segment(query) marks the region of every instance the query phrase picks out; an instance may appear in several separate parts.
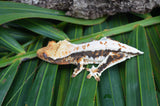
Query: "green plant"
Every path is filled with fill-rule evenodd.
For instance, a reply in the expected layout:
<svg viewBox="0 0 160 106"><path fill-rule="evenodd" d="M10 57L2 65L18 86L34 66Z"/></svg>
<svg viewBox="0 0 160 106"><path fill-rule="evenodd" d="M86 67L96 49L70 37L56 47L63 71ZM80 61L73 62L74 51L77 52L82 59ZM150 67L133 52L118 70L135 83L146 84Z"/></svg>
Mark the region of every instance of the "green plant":
<svg viewBox="0 0 160 106"><path fill-rule="evenodd" d="M160 79L159 75L160 69L160 37L159 39L160 31L160 16L157 15L152 18L152 14L139 15L127 14L113 16L106 19L106 17L95 20L86 20L66 17L62 11L50 10L24 4L0 1L0 54L0 105L26 105L30 106L35 105L37 106L42 105L73 106L77 105L82 106L87 106L100 105L104 106L108 105L125 106L123 105L132 106L130 105L158 106L160 98ZM89 81L85 76L89 73L86 71L81 72L76 78L70 78L74 68L73 65L60 66L44 62L36 57L36 50L46 45L49 40L60 40L67 39L74 43L78 43L87 42L95 39L99 39L105 36L110 36L111 38L135 47L144 52L144 54L133 58L108 69L102 74L100 83L96 81L92 77ZM86 66L90 68L90 65Z"/></svg>

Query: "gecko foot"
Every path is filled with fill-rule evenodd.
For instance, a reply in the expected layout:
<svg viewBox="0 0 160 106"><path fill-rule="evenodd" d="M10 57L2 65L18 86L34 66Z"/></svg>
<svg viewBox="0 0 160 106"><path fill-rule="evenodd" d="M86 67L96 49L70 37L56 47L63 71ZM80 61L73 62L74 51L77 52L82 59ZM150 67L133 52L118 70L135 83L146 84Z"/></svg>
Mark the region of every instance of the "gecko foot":
<svg viewBox="0 0 160 106"><path fill-rule="evenodd" d="M83 66L81 69L75 68L73 73L72 76L72 77L76 77L84 68Z"/></svg>
<svg viewBox="0 0 160 106"><path fill-rule="evenodd" d="M100 76L98 72L98 69L96 67L92 66L92 68L88 69L87 67L86 70L90 72L87 76L88 80L89 79L93 76L97 81L100 81L100 77L98 76Z"/></svg>

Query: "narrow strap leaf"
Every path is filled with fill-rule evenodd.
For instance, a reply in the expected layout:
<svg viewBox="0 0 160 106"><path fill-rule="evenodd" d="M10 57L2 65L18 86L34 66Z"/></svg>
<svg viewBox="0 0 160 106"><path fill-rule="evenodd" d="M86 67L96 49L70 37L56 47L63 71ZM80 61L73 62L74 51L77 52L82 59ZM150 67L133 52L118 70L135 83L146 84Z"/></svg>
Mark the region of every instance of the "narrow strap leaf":
<svg viewBox="0 0 160 106"><path fill-rule="evenodd" d="M34 19L30 20L32 19L27 19L23 20L20 20L13 23L15 23L27 29L39 34L44 36L47 37L58 40L61 40L68 39L67 35L62 31L54 27L55 26L51 23L43 20Z"/></svg>
<svg viewBox="0 0 160 106"><path fill-rule="evenodd" d="M138 73L137 67L138 67L137 59L138 58L134 57L133 58L126 61L126 81L125 79L126 83L125 81L126 91L126 105L129 106L141 105L140 94L140 89ZM133 46L131 47L136 47L136 30L133 31L133 32L129 34L129 40L128 38L129 42L128 45ZM141 36L140 34L139 36Z"/></svg>
<svg viewBox="0 0 160 106"><path fill-rule="evenodd" d="M131 45L136 46L136 48L144 52L145 53L134 58L130 60L129 59L126 65L127 76L126 79L126 96L127 100L126 104L129 105L135 105L152 106L150 105L158 106L157 101L155 86L153 75L152 68L151 60L149 50L147 39L147 38L144 27L140 26L138 26L134 31L131 37L133 39L130 39L132 43L130 43Z"/></svg>
<svg viewBox="0 0 160 106"><path fill-rule="evenodd" d="M160 23L160 16L157 16L152 18L141 20L142 21L138 21L124 25L108 29L105 30L100 32L94 33L89 35L88 33L87 36L82 37L78 39L71 40L71 42L79 43L84 42L88 42L93 40L94 39L99 39L106 36L112 36L127 32L131 31L138 25L145 26L143 27L149 26Z"/></svg>
<svg viewBox="0 0 160 106"><path fill-rule="evenodd" d="M12 65L8 67L3 70L2 71L0 74L0 96L1 94L0 99L0 105L1 105L10 87L13 81L18 69L18 67L20 63L20 61L18 60L16 61L12 64Z"/></svg>
<svg viewBox="0 0 160 106"><path fill-rule="evenodd" d="M160 90L160 73L159 75L160 71L160 64L159 66L160 62L160 38L159 34L160 34L159 28L160 30L160 25L156 25L156 26L147 27L146 30L147 37L148 39L150 52L152 63L154 75L155 80L157 87L158 90Z"/></svg>
<svg viewBox="0 0 160 106"><path fill-rule="evenodd" d="M52 100L53 91L51 90L53 90L56 78L57 68L58 68L57 65L51 64L44 62L43 63L39 70L37 74L34 82L32 86L32 88L30 92L30 96L29 94L26 104L27 105L32 105L39 106L50 105Z"/></svg>
<svg viewBox="0 0 160 106"><path fill-rule="evenodd" d="M27 97L29 94L29 90L32 85L32 83L34 79L35 71L37 67L38 61L38 59L32 59L34 60L30 60L22 63L21 64L19 68L19 70L15 78L15 79L19 79L14 81L11 87L11 88L13 88L8 91L9 92L6 97L3 103L3 105L16 105L14 106L21 105L25 105L26 99L27 101ZM42 39L38 40L35 44L29 46L28 52L29 51L36 50L42 46Z"/></svg>
<svg viewBox="0 0 160 106"><path fill-rule="evenodd" d="M6 59L0 60L0 67L4 67L13 63L14 61L19 60L23 61L29 59L33 58L37 56L36 51L30 51L32 52L28 52L24 54L14 56Z"/></svg>
<svg viewBox="0 0 160 106"><path fill-rule="evenodd" d="M25 53L25 51L21 45L13 38L8 34L10 33L6 33L8 32L3 28L0 28L0 44L1 44L5 47L10 51L17 53Z"/></svg>
<svg viewBox="0 0 160 106"><path fill-rule="evenodd" d="M146 35L144 27L140 26L136 28L136 45L137 49L138 49L144 52L144 54L143 55L137 56L137 58L138 68L137 66L139 79L140 89L141 105L148 106L155 105L153 106L158 106L158 102L157 101L155 85L154 81L153 72L151 61L149 50L149 46L147 40L147 35Z"/></svg>

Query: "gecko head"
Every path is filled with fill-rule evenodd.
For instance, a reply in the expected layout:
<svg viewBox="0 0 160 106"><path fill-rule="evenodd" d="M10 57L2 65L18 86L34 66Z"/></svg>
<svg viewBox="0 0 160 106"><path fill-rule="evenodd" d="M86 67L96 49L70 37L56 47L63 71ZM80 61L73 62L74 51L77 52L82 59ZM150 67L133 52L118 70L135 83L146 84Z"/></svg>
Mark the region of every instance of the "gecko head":
<svg viewBox="0 0 160 106"><path fill-rule="evenodd" d="M37 56L41 59L48 62L53 63L60 64L69 64L63 61L63 63L60 60L64 59L64 57L68 56L71 52L72 51L67 49L73 49L74 47L73 48L72 44L65 40L61 41L60 41L56 43L55 41L50 41L47 46L42 48L37 51Z"/></svg>
<svg viewBox="0 0 160 106"><path fill-rule="evenodd" d="M38 57L43 60L49 62L53 62L52 56L53 58L57 48L57 43L54 41L50 41L47 46L42 48L38 49L37 54Z"/></svg>

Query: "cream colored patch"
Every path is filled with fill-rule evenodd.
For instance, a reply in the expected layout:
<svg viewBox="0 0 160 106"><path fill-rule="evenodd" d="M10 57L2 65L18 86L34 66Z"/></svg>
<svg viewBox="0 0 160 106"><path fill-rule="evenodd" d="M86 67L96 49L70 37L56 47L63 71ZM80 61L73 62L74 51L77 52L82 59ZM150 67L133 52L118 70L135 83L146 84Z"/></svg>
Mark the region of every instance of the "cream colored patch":
<svg viewBox="0 0 160 106"><path fill-rule="evenodd" d="M49 49L48 53L50 57L54 59L61 58L68 56L71 52L68 51L73 51L74 47L74 45L69 42L65 40L61 41L59 41L59 42L51 46L49 45L47 46Z"/></svg>

